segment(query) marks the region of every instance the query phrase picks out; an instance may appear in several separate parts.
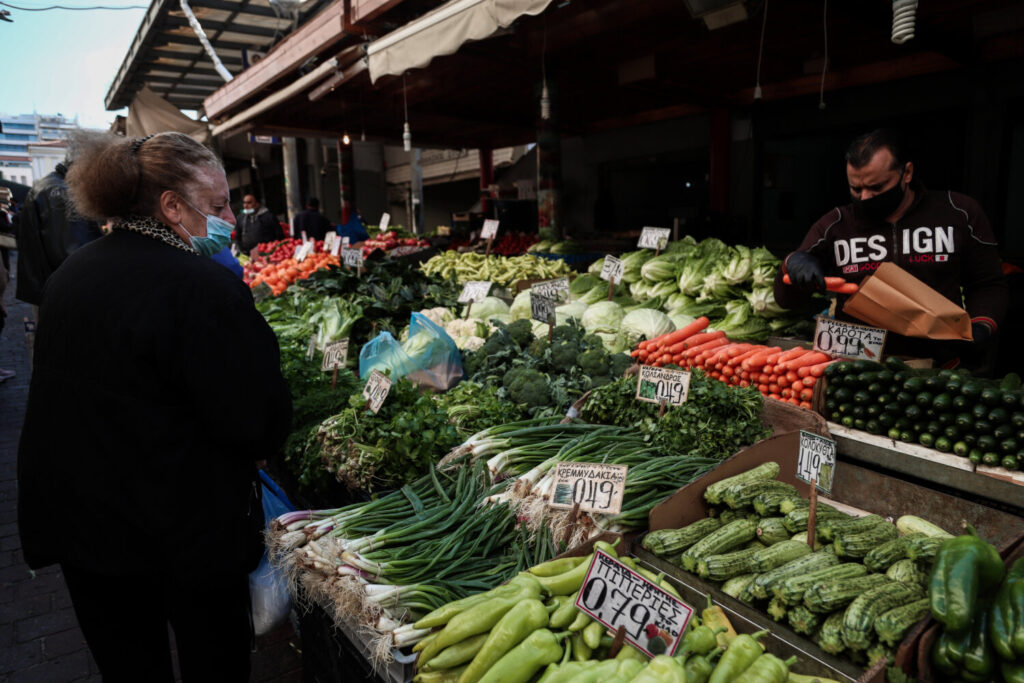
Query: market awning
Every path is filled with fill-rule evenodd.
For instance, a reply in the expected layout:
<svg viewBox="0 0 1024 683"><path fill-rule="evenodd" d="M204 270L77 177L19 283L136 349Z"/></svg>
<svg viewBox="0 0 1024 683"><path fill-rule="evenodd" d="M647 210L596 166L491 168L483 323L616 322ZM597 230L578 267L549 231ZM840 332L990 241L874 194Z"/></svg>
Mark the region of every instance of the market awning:
<svg viewBox="0 0 1024 683"><path fill-rule="evenodd" d="M373 42L368 49L370 79L374 82L382 76L403 74L408 69L425 67L436 57L453 54L466 42L487 38L502 28L506 28L523 15L538 15L546 9L552 0L451 0L403 27Z"/></svg>
<svg viewBox="0 0 1024 683"><path fill-rule="evenodd" d="M175 131L184 133L199 142L206 143L210 138L209 126L204 122L191 119L170 103L144 85L129 106L129 111L126 123L126 134L130 137L141 137L167 131Z"/></svg>

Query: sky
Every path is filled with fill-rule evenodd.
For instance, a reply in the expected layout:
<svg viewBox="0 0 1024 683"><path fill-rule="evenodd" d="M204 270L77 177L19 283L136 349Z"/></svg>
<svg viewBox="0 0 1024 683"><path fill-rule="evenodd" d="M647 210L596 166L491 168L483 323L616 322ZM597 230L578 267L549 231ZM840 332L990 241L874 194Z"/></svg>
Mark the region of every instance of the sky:
<svg viewBox="0 0 1024 683"><path fill-rule="evenodd" d="M9 5L0 5L0 9L7 9L15 23L0 22L0 62L3 66L3 88L0 94L0 114L61 114L72 119L77 113L81 126L107 129L117 113L125 114L126 110L107 112L104 106L105 96L146 12L142 9L115 11L73 11L59 10L32 12L14 9L10 5L25 7L43 7L55 4L79 7L99 5L112 6L147 5L149 0L11 0Z"/></svg>

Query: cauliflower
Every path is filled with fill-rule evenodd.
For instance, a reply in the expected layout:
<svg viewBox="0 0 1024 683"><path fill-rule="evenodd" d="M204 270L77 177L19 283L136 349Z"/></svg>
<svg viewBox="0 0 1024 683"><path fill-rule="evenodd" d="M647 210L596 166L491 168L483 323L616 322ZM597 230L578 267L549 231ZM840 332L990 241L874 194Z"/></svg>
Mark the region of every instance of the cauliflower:
<svg viewBox="0 0 1024 683"><path fill-rule="evenodd" d="M426 309L419 312L439 326L444 327L455 318L453 313L448 309L444 307L434 307L436 308Z"/></svg>
<svg viewBox="0 0 1024 683"><path fill-rule="evenodd" d="M476 319L461 319L457 318L451 320L444 325L445 332L453 338L460 337L483 336L481 332L486 333L487 325Z"/></svg>
<svg viewBox="0 0 1024 683"><path fill-rule="evenodd" d="M462 344L457 344L460 348L469 351L473 351L477 350L483 346L485 342L484 338L476 336L469 336L464 338Z"/></svg>

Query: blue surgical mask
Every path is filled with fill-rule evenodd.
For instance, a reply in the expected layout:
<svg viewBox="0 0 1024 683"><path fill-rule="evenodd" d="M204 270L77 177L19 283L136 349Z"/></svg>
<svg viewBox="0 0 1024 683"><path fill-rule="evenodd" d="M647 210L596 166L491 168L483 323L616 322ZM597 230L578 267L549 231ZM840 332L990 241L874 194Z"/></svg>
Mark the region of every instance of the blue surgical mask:
<svg viewBox="0 0 1024 683"><path fill-rule="evenodd" d="M243 208L242 213L245 215L250 215L255 213L255 209L251 208Z"/></svg>
<svg viewBox="0 0 1024 683"><path fill-rule="evenodd" d="M216 216L205 214L186 201L189 206L198 213L206 217L206 237L190 235L191 246L202 256L211 256L221 251L230 244L230 238L234 228L232 224ZM185 228L179 223L179 227Z"/></svg>

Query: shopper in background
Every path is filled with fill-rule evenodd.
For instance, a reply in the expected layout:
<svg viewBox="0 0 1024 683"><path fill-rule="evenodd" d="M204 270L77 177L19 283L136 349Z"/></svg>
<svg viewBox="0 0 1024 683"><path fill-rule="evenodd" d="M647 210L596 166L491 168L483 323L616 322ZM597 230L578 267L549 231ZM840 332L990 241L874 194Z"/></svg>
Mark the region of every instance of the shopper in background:
<svg viewBox="0 0 1024 683"><path fill-rule="evenodd" d="M284 234L280 224L274 214L261 204L254 195L248 194L243 197L243 208L242 213L236 225L238 246L241 253L248 254L260 243L282 239Z"/></svg>
<svg viewBox="0 0 1024 683"><path fill-rule="evenodd" d="M35 306L39 305L43 287L49 277L71 253L83 245L101 236L99 225L94 221L85 219L74 214L68 206L66 176L74 158L70 154L65 162L57 165L55 170L34 184L17 216L15 229L18 246L18 257L16 287L16 297Z"/></svg>
<svg viewBox="0 0 1024 683"><path fill-rule="evenodd" d="M306 202L306 208L296 214L292 222L292 234L298 236L305 232L307 238L315 240L323 240L332 226L330 222L319 210L319 199L312 197Z"/></svg>
<svg viewBox="0 0 1024 683"><path fill-rule="evenodd" d="M33 569L60 563L82 631L106 681L173 681L167 624L173 628L183 681L248 681L251 638L248 577L261 557L263 517L255 462L274 455L288 435L291 397L279 370L279 351L275 336L255 308L248 287L209 257L228 244L234 222L224 168L212 152L180 132L133 139L80 131L71 141L79 156L67 177L72 199L85 216L116 216L111 234L74 252L49 279L41 303L33 371L18 457L19 527L25 560Z"/></svg>
<svg viewBox="0 0 1024 683"><path fill-rule="evenodd" d="M776 301L785 308L798 308L814 290L825 291L825 276L837 276L858 284L885 262L893 262L967 311L971 315L973 344L938 342L889 334L886 341L886 353L932 358L951 367L963 360L975 369L990 370L994 338L1007 307L1007 286L995 240L986 215L978 203L970 197L950 191L929 191L914 175L914 165L899 134L883 128L854 139L846 154L846 171L852 203L833 209L813 225L798 249L787 256L774 285ZM782 283L783 272L788 272L792 285Z"/></svg>
<svg viewBox="0 0 1024 683"><path fill-rule="evenodd" d="M337 226L337 233L339 237L348 237L350 244L355 244L369 239L369 237L362 219L359 213L353 207L349 213L349 218L347 222L341 223Z"/></svg>

